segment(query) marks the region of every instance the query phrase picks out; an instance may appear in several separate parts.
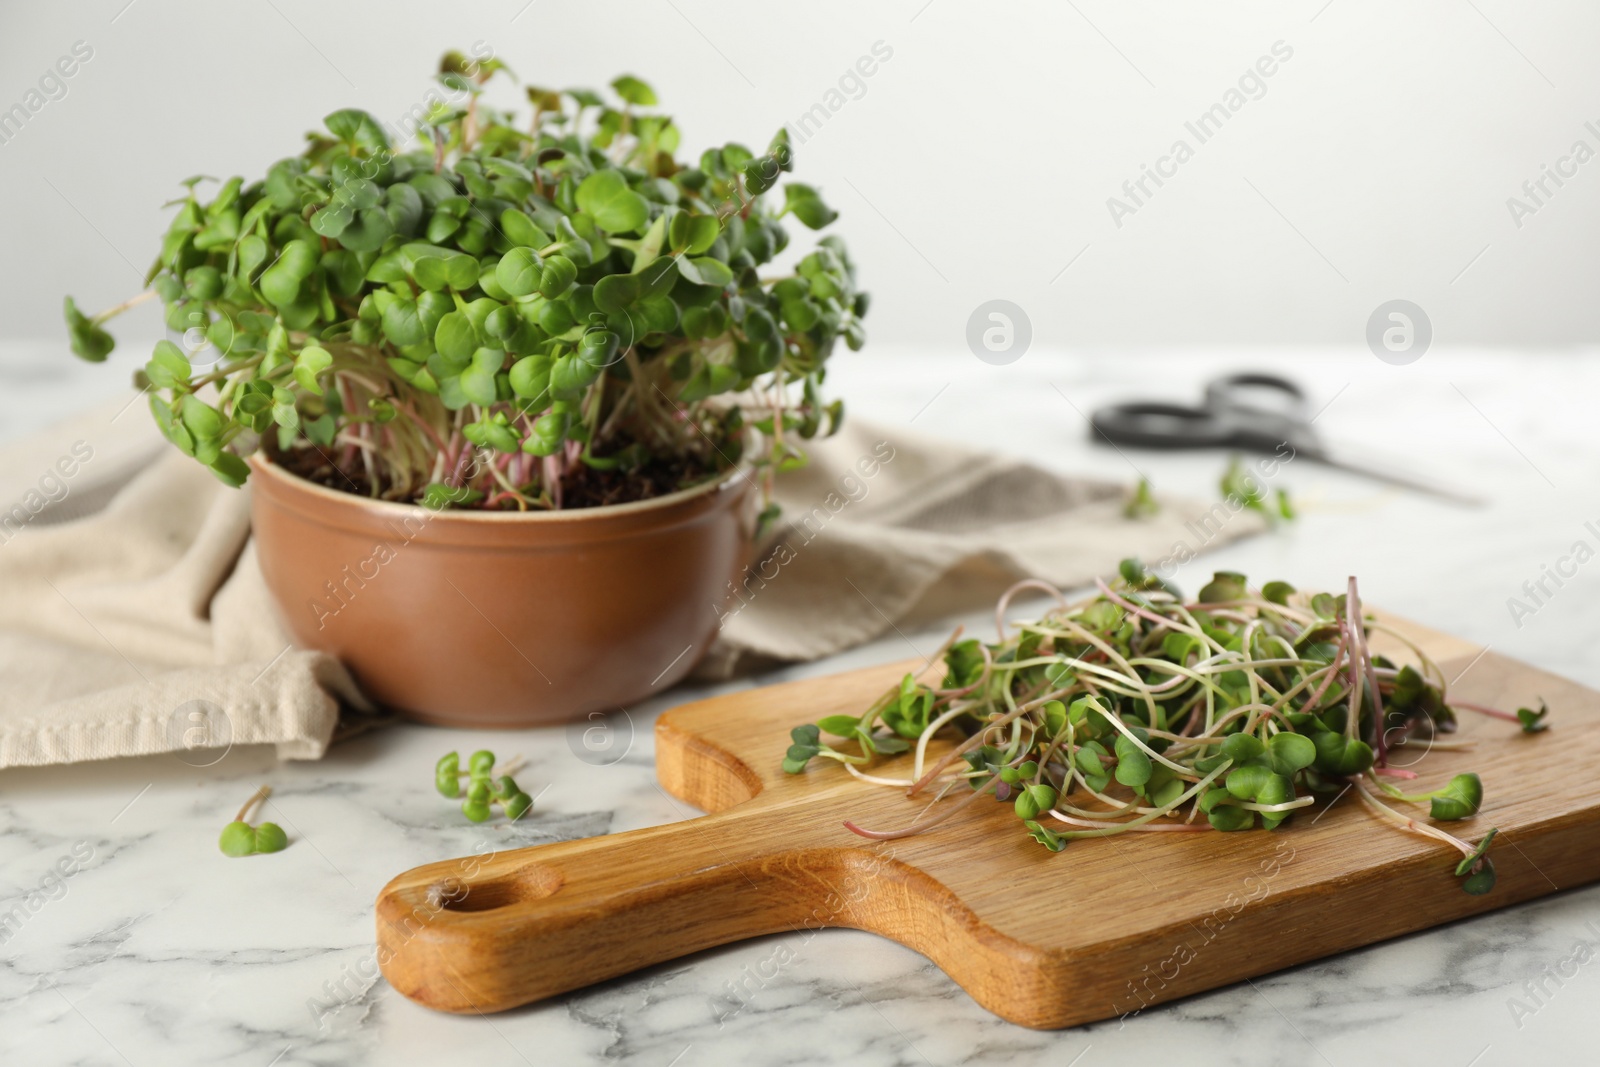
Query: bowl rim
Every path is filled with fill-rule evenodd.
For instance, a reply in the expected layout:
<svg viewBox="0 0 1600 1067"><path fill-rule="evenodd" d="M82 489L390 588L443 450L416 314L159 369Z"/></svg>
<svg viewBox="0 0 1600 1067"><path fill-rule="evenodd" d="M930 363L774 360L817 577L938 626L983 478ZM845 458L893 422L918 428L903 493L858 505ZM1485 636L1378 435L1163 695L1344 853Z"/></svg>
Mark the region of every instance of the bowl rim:
<svg viewBox="0 0 1600 1067"><path fill-rule="evenodd" d="M246 459L254 472L274 481L286 491L307 494L332 506L360 509L383 515L411 517L421 512L431 516L430 522L508 525L524 523L575 523L644 514L654 510L668 509L699 497L728 489L739 479L749 480L755 488L752 464L744 460L733 468L698 484L660 496L637 501L583 508L529 511L488 511L444 508L433 509L418 503L381 500L329 488L294 474L273 461L265 452L257 451Z"/></svg>

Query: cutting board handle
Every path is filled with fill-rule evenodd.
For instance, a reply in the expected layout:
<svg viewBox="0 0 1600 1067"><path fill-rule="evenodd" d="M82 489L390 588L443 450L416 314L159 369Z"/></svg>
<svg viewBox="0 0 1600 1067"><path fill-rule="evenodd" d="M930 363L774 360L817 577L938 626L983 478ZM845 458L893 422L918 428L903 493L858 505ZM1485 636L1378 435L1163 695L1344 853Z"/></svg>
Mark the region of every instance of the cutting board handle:
<svg viewBox="0 0 1600 1067"><path fill-rule="evenodd" d="M401 874L377 898L378 961L386 978L401 993L430 1007L460 1013L498 1011L723 944L765 934L837 924L839 887L861 866L883 862L871 851L841 844L838 823L757 802L717 814L658 827L425 865Z"/></svg>

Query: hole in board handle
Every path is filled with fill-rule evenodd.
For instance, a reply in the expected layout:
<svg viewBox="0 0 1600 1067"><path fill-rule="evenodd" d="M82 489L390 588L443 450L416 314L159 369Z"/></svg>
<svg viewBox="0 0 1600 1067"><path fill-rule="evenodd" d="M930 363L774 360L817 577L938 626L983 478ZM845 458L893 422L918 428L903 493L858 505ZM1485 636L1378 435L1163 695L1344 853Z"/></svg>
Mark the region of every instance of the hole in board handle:
<svg viewBox="0 0 1600 1067"><path fill-rule="evenodd" d="M538 865L529 865L512 874L477 883L470 883L453 878L431 885L428 890L429 902L436 908L459 912L484 912L529 900L545 898L557 892L564 883L564 876L554 868Z"/></svg>

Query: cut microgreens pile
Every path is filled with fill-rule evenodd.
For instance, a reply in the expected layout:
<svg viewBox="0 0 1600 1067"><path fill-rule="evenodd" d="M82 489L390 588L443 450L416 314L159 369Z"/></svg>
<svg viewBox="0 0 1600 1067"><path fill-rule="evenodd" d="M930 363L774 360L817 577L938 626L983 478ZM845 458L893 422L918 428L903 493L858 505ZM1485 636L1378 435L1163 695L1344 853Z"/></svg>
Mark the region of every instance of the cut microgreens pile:
<svg viewBox="0 0 1600 1067"><path fill-rule="evenodd" d="M800 774L814 757L836 760L862 780L933 797L926 812L909 827L879 832L845 824L859 835L884 841L928 830L986 794L1011 803L1030 836L1054 852L1072 839L1141 831L1228 831L1278 827L1322 793L1352 792L1382 822L1450 844L1464 855L1455 870L1468 894L1487 893L1496 879L1487 851L1494 829L1473 844L1390 804L1428 805L1428 818L1441 823L1474 817L1483 803L1479 775L1458 774L1440 788L1409 794L1393 783L1418 777L1387 762L1395 745L1464 749L1473 743L1441 737L1455 730L1455 709L1467 709L1518 723L1527 734L1544 731L1545 706L1512 714L1448 699L1439 667L1403 636L1363 614L1354 577L1343 596L1300 594L1283 581L1252 590L1240 574L1219 571L1191 602L1135 560L1125 560L1114 583L1099 582L1097 594L1071 604L1045 582L1023 581L1003 596L997 609L998 644L953 636L942 651L947 673L937 688L906 678L859 716L837 715L795 729L783 769ZM1005 624L1010 596L1028 587L1048 591L1060 605L1036 622ZM911 779L887 778L862 771L877 756L915 750ZM1381 630L1405 644L1417 662L1401 665L1369 650L1369 634ZM945 755L929 761L928 743L942 733L958 741ZM843 739L854 751L823 742L823 733Z"/></svg>

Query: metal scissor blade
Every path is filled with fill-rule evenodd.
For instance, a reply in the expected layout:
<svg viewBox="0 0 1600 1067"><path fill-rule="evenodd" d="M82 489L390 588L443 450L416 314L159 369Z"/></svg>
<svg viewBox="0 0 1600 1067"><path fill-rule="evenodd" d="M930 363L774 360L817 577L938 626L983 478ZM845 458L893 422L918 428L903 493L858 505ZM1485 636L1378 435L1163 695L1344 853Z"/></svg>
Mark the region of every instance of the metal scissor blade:
<svg viewBox="0 0 1600 1067"><path fill-rule="evenodd" d="M1400 487L1417 491L1464 506L1473 507L1484 507L1487 502L1483 497L1471 494L1440 482L1413 475L1397 470L1383 462L1354 462L1319 449L1313 452L1302 452L1306 457L1327 466Z"/></svg>

